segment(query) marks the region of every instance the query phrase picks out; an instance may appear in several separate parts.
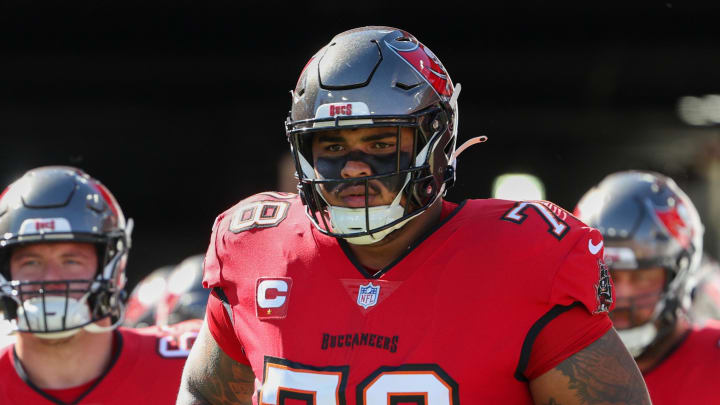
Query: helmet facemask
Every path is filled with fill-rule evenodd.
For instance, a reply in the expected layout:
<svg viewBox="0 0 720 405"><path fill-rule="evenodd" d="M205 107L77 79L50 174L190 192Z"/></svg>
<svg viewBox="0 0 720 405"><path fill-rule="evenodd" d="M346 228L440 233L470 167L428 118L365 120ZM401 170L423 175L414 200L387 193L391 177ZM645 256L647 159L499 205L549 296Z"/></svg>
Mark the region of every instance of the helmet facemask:
<svg viewBox="0 0 720 405"><path fill-rule="evenodd" d="M125 293L123 288L126 283L124 269L128 250L123 239L114 238L106 243L95 243L98 254L98 271L93 279L70 279L39 281L15 280L8 281L4 275L0 273L0 289L6 309L5 314L18 332L32 333L41 338L54 339L72 336L83 329L90 332L99 333L114 329L123 322L125 310ZM101 326L96 323L110 317L110 326ZM2 273L9 275L9 268ZM132 220L128 222L132 228Z"/></svg>
<svg viewBox="0 0 720 405"><path fill-rule="evenodd" d="M654 342L660 337L660 333L666 334L669 330L666 326L668 311L668 279L672 276L669 270L663 269L664 282L657 290L643 292L624 297L615 294L615 307L609 314L622 341L634 357L639 357ZM628 321L623 323L618 322L624 317ZM643 271L642 270L621 270L619 271ZM617 269L614 273L617 279ZM675 324L673 318L671 324Z"/></svg>
<svg viewBox="0 0 720 405"><path fill-rule="evenodd" d="M364 245L378 242L394 230L399 228L424 211L445 193L447 181L452 178L434 176L433 171L438 163L447 169L455 148L455 138L449 128L441 123L445 115L440 108L433 108L422 113L409 116L388 117L384 120L377 117L337 117L331 127L288 130L288 134L296 164L299 181L299 188L305 202L308 216L316 227L323 233L345 239L350 243ZM322 138L340 129L373 128L386 127L395 134L395 151L388 154L369 154L358 151L352 151L336 158L314 157L312 151L313 137ZM364 197L363 207L348 207L330 203L330 195L337 194L350 189ZM362 162L372 171L368 176L343 178L340 173L345 164L350 160ZM395 196L390 204L372 206L371 196L380 194L381 189L390 192ZM403 128L410 128L413 132L411 148L403 138ZM359 119L372 119L373 124L342 125L351 120L357 123ZM442 170L443 174L453 171Z"/></svg>

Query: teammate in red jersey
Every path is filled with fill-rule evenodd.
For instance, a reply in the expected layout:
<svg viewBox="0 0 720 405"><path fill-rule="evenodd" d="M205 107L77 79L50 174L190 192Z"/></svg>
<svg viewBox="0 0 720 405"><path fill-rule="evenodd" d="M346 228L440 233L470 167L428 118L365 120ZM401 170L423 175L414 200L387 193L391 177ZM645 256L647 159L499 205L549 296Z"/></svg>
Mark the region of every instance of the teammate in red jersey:
<svg viewBox="0 0 720 405"><path fill-rule="evenodd" d="M286 127L298 174L300 195L262 192L241 202L217 218L205 260L204 285L212 289L205 322L185 368L178 404L476 404L574 404L587 403L648 404L649 399L639 371L606 316L612 302L612 287L602 257L602 236L549 201L468 200L457 205L442 199L455 178L459 86L454 86L444 68L432 52L407 32L390 27L364 27L339 34L309 61L297 83Z"/></svg>
<svg viewBox="0 0 720 405"><path fill-rule="evenodd" d="M0 194L0 291L5 313L15 330L15 343L0 349L0 403L32 405L49 404L172 404L175 400L183 365L201 322L189 322L169 328L150 328L143 330L116 328L122 321L125 310L124 305L125 265L129 249L132 220L127 221L113 196L102 184L76 168L49 166L31 170Z"/></svg>
<svg viewBox="0 0 720 405"><path fill-rule="evenodd" d="M621 338L635 358L646 382L653 404L657 405L687 403L720 404L720 397L714 388L715 377L720 371L720 323L711 320L702 326L693 324L688 314L691 302L691 293L696 284L702 259L703 227L698 213L692 202L673 180L659 173L643 171L626 171L610 174L581 198L576 210L577 217L603 232L605 247L605 259L610 269L616 290L616 306L610 315Z"/></svg>

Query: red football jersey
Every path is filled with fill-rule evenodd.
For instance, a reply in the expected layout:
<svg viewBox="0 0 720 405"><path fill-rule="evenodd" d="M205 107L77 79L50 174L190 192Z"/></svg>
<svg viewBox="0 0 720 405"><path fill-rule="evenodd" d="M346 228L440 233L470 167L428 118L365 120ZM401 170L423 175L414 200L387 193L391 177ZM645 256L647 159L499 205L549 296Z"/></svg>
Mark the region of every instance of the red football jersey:
<svg viewBox="0 0 720 405"><path fill-rule="evenodd" d="M673 350L660 364L644 374L647 387L654 405L697 404L709 405L720 404L720 395L716 384L720 373L720 321L708 321L708 325L694 327L680 345Z"/></svg>
<svg viewBox="0 0 720 405"><path fill-rule="evenodd" d="M537 201L467 200L458 206L445 202L443 211L448 212L430 234L420 239L388 267L372 275L354 260L345 241L323 235L312 226L297 195L264 192L243 201L217 218L205 261L204 285L215 292L208 308L208 325L219 346L236 360L250 364L256 376L258 389L253 398L255 404L309 403L328 404L425 404L532 403L527 383L529 366L542 373L607 332L611 326L607 313L613 288L603 262L602 235L551 203ZM552 322L555 318L571 309L582 312L570 322ZM568 330L544 334L548 339L539 333L557 324ZM535 357L551 362L540 366L530 364Z"/></svg>
<svg viewBox="0 0 720 405"><path fill-rule="evenodd" d="M118 328L116 332L117 351L108 370L77 399L73 403L88 405L141 404L175 404L183 367L192 344L197 336L202 320L190 320L164 328L152 327L137 329ZM0 404L46 405L65 403L35 387L27 378L21 364L14 354L13 345L0 350Z"/></svg>

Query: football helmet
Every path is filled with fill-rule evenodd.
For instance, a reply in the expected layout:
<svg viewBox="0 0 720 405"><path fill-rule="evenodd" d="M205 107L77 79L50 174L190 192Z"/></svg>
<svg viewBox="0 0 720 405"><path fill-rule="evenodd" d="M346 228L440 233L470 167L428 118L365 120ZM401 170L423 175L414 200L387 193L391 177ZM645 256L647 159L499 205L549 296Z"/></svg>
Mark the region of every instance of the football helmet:
<svg viewBox="0 0 720 405"><path fill-rule="evenodd" d="M158 301L155 320L156 325L171 325L188 319L203 319L210 292L210 290L203 288L202 283L204 254L196 254L186 258L175 267L168 275L164 298Z"/></svg>
<svg viewBox="0 0 720 405"><path fill-rule="evenodd" d="M33 333L42 338L60 338L73 335L83 328L88 331L97 333L111 330L122 322L125 310L125 294L123 288L126 282L125 267L131 243L132 219L127 221L115 198L105 186L78 168L63 166L47 166L30 170L0 193L0 296L5 307L5 315L18 331ZM13 248L28 244L50 242L86 242L96 246L98 261L96 276L89 280L63 280L41 281L12 280L10 270L10 259ZM101 326L95 322L111 317L111 327Z"/></svg>
<svg viewBox="0 0 720 405"><path fill-rule="evenodd" d="M632 314L641 307L641 302L656 302L649 320L641 324L633 324L628 328L618 330L619 335L631 353L637 358L655 343L661 340L671 332L679 316L684 316L690 307L692 290L696 284L702 257L704 227L693 203L671 178L655 172L639 171L624 171L609 175L584 195L579 202L575 211L576 216L588 225L596 228L603 234L605 246L605 261L611 270L634 270L658 267L665 269L664 287L653 300L645 295L632 297L624 303L618 300L614 311L628 311Z"/></svg>
<svg viewBox="0 0 720 405"><path fill-rule="evenodd" d="M423 212L451 187L455 179L455 153L458 127L458 98L460 86L454 86L445 68L433 53L408 32L392 27L371 26L353 29L339 34L313 56L302 71L292 94L292 106L285 124L299 180L298 188L308 216L317 229L326 234L344 239L353 244L373 244ZM312 152L312 137L321 132L368 127L391 127L397 135L397 146L391 171L372 172L370 176L347 178L322 176L314 166ZM323 189L351 186L365 186L365 207L353 208L330 205L323 195ZM390 205L368 206L369 190L373 181L381 181L398 193ZM413 128L414 141L411 153L401 152L400 135L402 127Z"/></svg>
<svg viewBox="0 0 720 405"><path fill-rule="evenodd" d="M172 265L164 265L152 271L139 282L133 289L129 296L126 306L126 312L123 326L138 328L150 326L155 324L158 303L164 298L167 286L167 278L174 266Z"/></svg>

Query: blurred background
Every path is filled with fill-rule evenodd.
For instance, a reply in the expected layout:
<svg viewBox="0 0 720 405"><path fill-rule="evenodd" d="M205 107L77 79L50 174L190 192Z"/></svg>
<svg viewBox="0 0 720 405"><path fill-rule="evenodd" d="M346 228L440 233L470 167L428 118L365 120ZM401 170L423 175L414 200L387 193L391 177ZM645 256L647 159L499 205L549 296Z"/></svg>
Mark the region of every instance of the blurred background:
<svg viewBox="0 0 720 405"><path fill-rule="evenodd" d="M447 197L451 200L491 197L497 176L509 173L530 173L542 182L545 198L571 210L581 195L610 172L627 169L651 169L672 176L691 197L705 219L707 252L718 257L720 221L720 23L720 6L661 1L623 8L583 2L570 6L532 0L517 6L443 2L421 8L417 2L298 2L290 5L271 1L82 1L55 3L27 0L0 3L0 182L3 188L27 170L40 165L65 164L80 167L106 184L136 224L129 266L130 288L152 271L205 251L214 217L246 196L269 189L287 189L288 170L281 163L288 153L283 124L290 105L290 91L307 59L339 32L362 25L391 25L410 31L438 55L454 81L462 83L460 141L483 134L490 140L465 152L458 161L458 181Z"/></svg>

